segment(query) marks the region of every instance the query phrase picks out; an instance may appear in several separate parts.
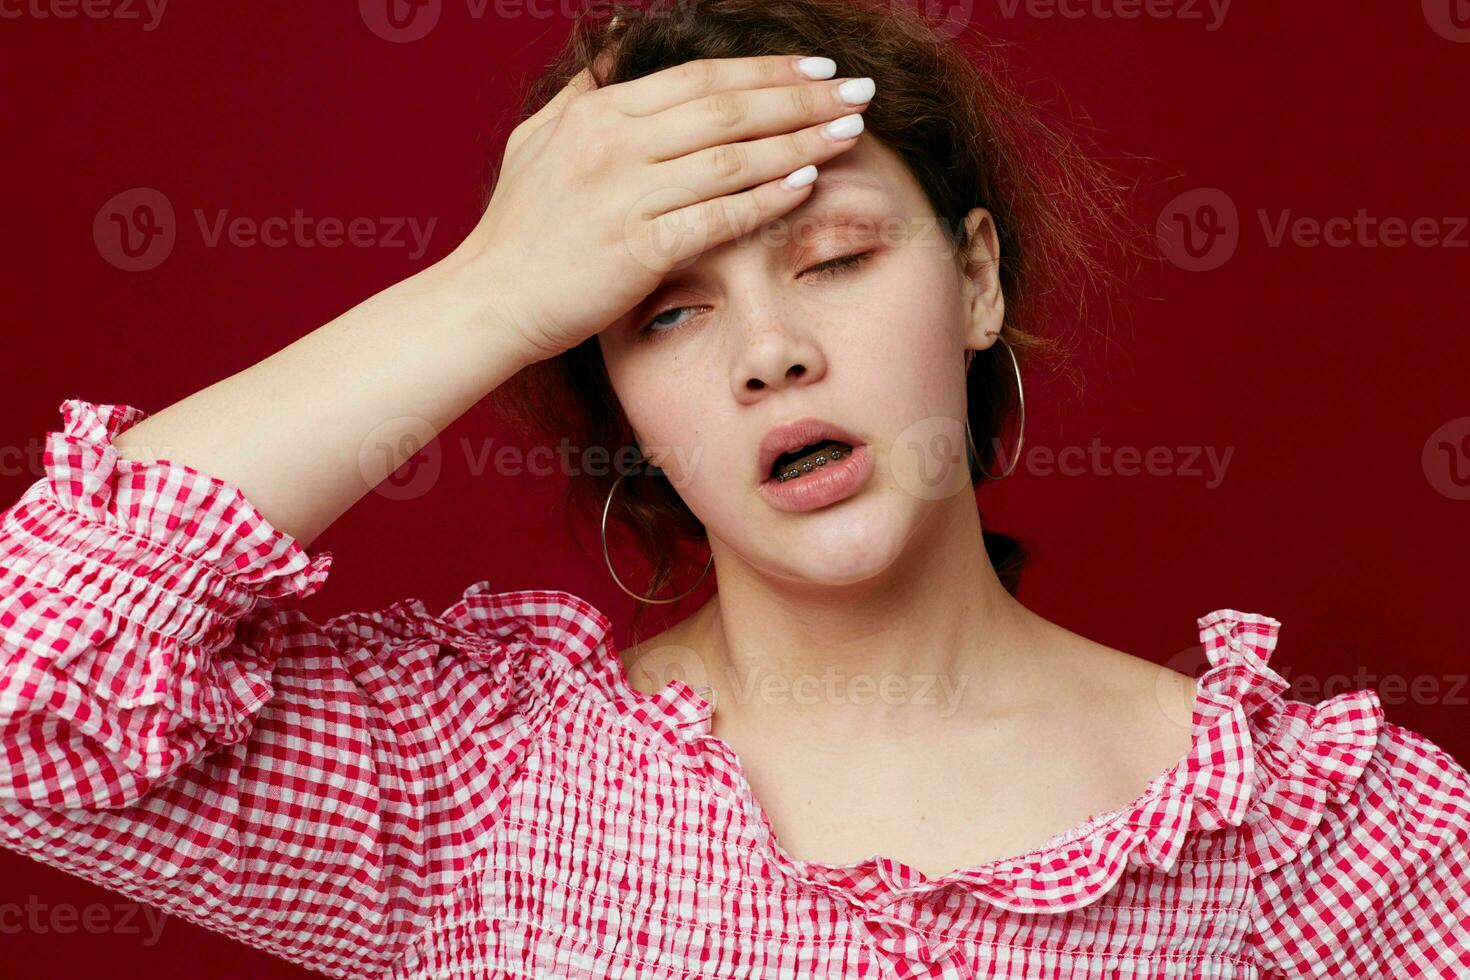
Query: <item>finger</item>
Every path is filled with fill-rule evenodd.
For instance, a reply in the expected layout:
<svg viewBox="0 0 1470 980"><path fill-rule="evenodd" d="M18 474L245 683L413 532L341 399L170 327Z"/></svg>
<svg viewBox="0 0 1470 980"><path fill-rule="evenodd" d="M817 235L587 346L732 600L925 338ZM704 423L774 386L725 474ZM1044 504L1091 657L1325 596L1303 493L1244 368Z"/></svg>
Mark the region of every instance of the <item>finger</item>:
<svg viewBox="0 0 1470 980"><path fill-rule="evenodd" d="M633 142L654 162L669 160L722 144L787 133L867 109L874 91L871 78L815 82L746 91L725 92L690 101L635 123L637 136Z"/></svg>
<svg viewBox="0 0 1470 980"><path fill-rule="evenodd" d="M798 131L747 142L722 144L655 166L655 178L660 185L687 189L695 199L706 200L744 190L760 183L785 176L806 165L822 163L851 148L863 131L864 123L861 113L852 112L837 119L838 129L828 136L826 123L806 127Z"/></svg>
<svg viewBox="0 0 1470 980"><path fill-rule="evenodd" d="M802 57L790 54L731 58L696 59L608 87L610 100L618 111L630 116L648 116L687 102L721 92L808 83L813 80L799 71L797 65Z"/></svg>
<svg viewBox="0 0 1470 980"><path fill-rule="evenodd" d="M650 239L673 268L709 249L747 234L796 207L810 195L816 168L803 169L798 173L809 178L804 185L794 188L784 185L785 177L767 182L743 192L702 202L663 214L649 223Z"/></svg>

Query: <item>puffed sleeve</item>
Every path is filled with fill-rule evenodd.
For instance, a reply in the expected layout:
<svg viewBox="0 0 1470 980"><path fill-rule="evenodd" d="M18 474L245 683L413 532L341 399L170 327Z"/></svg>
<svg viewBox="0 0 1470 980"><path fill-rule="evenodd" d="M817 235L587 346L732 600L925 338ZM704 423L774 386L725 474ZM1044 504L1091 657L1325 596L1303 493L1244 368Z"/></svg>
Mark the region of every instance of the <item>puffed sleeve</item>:
<svg viewBox="0 0 1470 980"><path fill-rule="evenodd" d="M1460 980L1470 976L1470 775L1448 753L1422 735L1385 721L1361 777L1334 795L1301 851L1256 879L1254 921L1255 946L1266 978L1438 978Z"/></svg>
<svg viewBox="0 0 1470 980"><path fill-rule="evenodd" d="M331 553L311 554L270 524L237 488L180 463L120 459L111 438L147 416L141 409L69 399L60 405L65 424L46 438L45 474L0 516L0 844L331 976L379 975L424 926L439 896L464 864L465 846L493 821L528 741L514 698L528 646L469 641L414 600L316 623L288 604L323 585Z"/></svg>

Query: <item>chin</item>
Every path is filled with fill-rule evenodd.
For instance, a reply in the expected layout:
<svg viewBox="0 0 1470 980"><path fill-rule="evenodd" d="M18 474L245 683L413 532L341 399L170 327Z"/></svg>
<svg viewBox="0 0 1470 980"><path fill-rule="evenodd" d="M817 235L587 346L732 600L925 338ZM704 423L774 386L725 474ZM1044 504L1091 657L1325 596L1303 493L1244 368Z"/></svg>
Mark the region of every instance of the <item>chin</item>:
<svg viewBox="0 0 1470 980"><path fill-rule="evenodd" d="M753 543L757 558L751 562L778 578L815 585L838 586L855 584L878 576L900 559L921 515L900 512L891 502L875 498L856 498L830 508L801 515L798 521L787 524L779 540L767 539Z"/></svg>

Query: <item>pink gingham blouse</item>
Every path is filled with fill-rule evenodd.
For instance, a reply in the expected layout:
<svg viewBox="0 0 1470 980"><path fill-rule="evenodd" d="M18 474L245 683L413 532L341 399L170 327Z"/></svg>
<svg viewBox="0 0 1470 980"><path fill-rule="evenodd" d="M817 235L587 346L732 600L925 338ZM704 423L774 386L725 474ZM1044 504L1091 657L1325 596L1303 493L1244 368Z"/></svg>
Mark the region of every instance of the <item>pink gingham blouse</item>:
<svg viewBox="0 0 1470 980"><path fill-rule="evenodd" d="M1026 853L931 877L883 856L841 866L793 859L774 839L731 750L710 732L711 706L680 680L649 696L627 684L605 616L581 598L561 591L496 592L480 581L439 613L414 598L316 623L282 601L321 587L332 560L273 528L237 488L182 464L120 460L110 438L146 416L139 408L66 400L63 431L47 433L44 474L0 520L0 839L12 849L334 977L414 978L1045 978L1049 980L1470 977L1470 775L1427 738L1386 721L1376 693L1361 689L1312 704L1282 697L1287 682L1269 666L1279 621L1224 608L1197 619L1210 667L1198 681L1191 752L1124 807L1097 815Z"/></svg>

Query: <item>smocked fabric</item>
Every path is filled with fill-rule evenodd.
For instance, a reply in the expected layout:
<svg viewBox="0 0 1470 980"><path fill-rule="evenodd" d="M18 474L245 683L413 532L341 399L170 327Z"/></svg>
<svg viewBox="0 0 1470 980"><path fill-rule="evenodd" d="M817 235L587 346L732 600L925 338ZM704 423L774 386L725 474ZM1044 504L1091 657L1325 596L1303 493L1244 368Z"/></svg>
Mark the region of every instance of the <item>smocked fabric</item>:
<svg viewBox="0 0 1470 980"><path fill-rule="evenodd" d="M843 865L796 860L776 841L731 749L711 733L712 705L678 679L652 695L633 690L621 669L607 617L583 599L561 591L496 591L482 580L438 613L413 598L315 623L288 602L317 592L329 575L331 552L311 553L271 525L236 487L179 463L120 459L111 438L147 416L141 408L65 400L62 430L47 434L45 473L0 519L0 842L15 850L333 977L434 978L1031 978L1053 980L1470 977L1470 774L1428 738L1387 721L1376 693L1359 689L1313 704L1285 698L1286 682L1270 665L1281 623L1266 615L1219 608L1196 620L1209 667L1197 681L1190 752L1125 806L1090 818L1028 852L930 877L882 855Z"/></svg>

